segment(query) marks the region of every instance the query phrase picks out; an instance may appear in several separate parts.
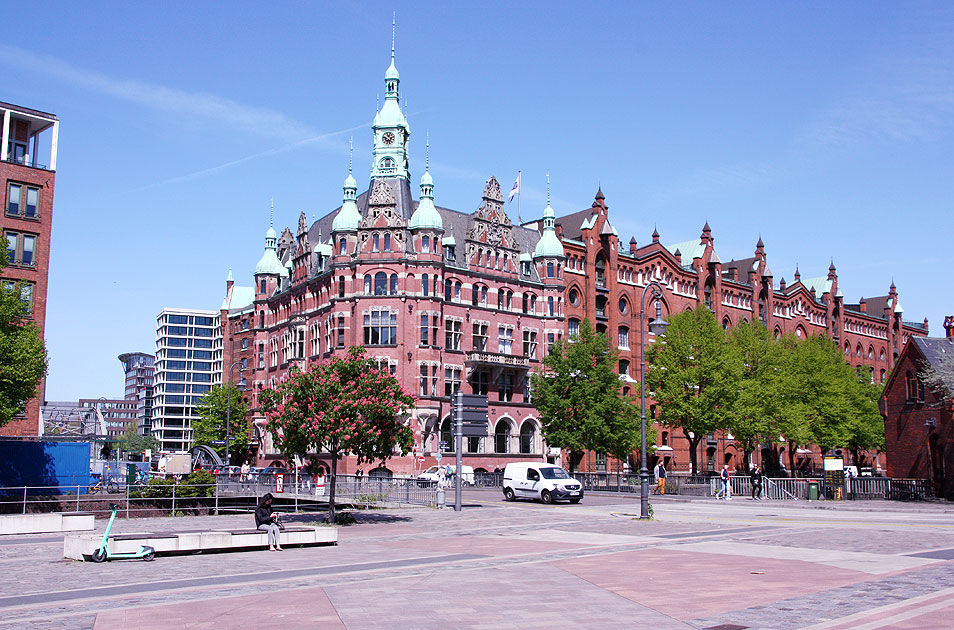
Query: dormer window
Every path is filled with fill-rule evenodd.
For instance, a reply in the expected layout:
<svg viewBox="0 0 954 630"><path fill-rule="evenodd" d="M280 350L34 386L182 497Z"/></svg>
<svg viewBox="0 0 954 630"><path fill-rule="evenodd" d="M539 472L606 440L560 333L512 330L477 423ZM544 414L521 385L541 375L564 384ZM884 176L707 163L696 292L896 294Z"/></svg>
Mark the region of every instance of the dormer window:
<svg viewBox="0 0 954 630"><path fill-rule="evenodd" d="M444 247L445 257L448 260L453 260L456 258L455 249L455 245L447 245Z"/></svg>
<svg viewBox="0 0 954 630"><path fill-rule="evenodd" d="M531 275L532 269L531 263L527 261L523 261L525 262L522 262L522 274L525 275Z"/></svg>

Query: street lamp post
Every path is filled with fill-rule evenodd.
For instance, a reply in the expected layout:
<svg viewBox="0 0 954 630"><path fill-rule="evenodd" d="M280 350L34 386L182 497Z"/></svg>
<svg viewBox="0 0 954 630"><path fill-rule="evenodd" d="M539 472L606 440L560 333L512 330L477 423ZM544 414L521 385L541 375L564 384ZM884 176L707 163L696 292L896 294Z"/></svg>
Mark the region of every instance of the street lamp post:
<svg viewBox="0 0 954 630"><path fill-rule="evenodd" d="M228 372L227 395L227 414L225 428L225 457L226 479L228 479L230 463L229 448L230 417L231 407L230 401L232 385L232 370L237 366L241 366L241 361L235 361L230 367Z"/></svg>
<svg viewBox="0 0 954 630"><path fill-rule="evenodd" d="M641 295L640 310L640 356L641 360L640 377L641 417L641 460L640 469L641 489L640 494L641 498L640 519L649 519L649 472L647 466L647 444L645 383L646 377L645 344L645 333L646 329L645 320L645 301L647 292L651 290L656 306L656 317L650 325L654 334L658 336L664 335L667 325L662 316L661 308L662 288L657 282L653 281L644 288Z"/></svg>

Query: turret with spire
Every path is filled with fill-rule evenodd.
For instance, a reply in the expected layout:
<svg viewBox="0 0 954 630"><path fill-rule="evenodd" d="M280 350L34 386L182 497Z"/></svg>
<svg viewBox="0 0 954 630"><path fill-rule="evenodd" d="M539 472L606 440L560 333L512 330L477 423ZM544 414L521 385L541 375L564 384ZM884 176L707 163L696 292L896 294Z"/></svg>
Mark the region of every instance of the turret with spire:
<svg viewBox="0 0 954 630"><path fill-rule="evenodd" d="M279 259L276 252L277 236L273 226L274 214L274 204L272 200L271 207L270 225L265 236L265 247L263 255L255 267L256 291L259 294L271 293L277 288L279 279L287 273L286 268Z"/></svg>
<svg viewBox="0 0 954 630"><path fill-rule="evenodd" d="M391 62L385 74L385 98L383 106L375 115L372 127L374 137L373 160L371 175L372 179L387 178L402 178L409 180L408 156L407 151L410 132L408 123L401 108L399 88L400 78L395 63L395 34L396 22L392 19L392 37Z"/></svg>
<svg viewBox="0 0 954 630"><path fill-rule="evenodd" d="M550 191L549 172L547 175L547 205L543 213L543 233L534 250L533 258L536 260L543 258L565 258L565 252L562 244L556 235L555 228L555 213L550 204Z"/></svg>
<svg viewBox="0 0 954 630"><path fill-rule="evenodd" d="M357 192L357 183L352 174L353 160L353 140L350 144L349 173L344 182L343 189L343 201L341 207L332 223L332 233L347 231L352 232L357 230L361 217L356 204Z"/></svg>
<svg viewBox="0 0 954 630"><path fill-rule="evenodd" d="M426 141L425 171L420 182L420 202L409 220L408 229L413 230L429 229L443 232L443 221L433 202L433 180L429 172L429 134ZM438 247L435 241L434 250Z"/></svg>

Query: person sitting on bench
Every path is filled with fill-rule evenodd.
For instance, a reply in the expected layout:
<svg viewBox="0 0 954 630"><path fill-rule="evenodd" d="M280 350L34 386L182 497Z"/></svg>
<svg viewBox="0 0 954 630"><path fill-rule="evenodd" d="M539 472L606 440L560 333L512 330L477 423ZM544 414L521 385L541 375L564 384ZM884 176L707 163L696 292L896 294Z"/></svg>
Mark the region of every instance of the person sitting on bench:
<svg viewBox="0 0 954 630"><path fill-rule="evenodd" d="M272 511L272 507L273 497L271 493L266 493L260 500L255 511L255 518L257 529L267 531L269 550L274 551L279 551L283 550L279 543L279 526L275 521L279 514Z"/></svg>

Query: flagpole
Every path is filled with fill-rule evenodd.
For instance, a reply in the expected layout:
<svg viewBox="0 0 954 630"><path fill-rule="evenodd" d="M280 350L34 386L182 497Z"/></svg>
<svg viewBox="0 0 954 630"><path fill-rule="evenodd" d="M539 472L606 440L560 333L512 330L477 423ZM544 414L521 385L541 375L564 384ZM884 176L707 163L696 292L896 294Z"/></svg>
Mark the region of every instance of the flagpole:
<svg viewBox="0 0 954 630"><path fill-rule="evenodd" d="M521 178L522 180L522 171L518 170L518 225L522 223L521 213L520 211L521 205L522 183Z"/></svg>

